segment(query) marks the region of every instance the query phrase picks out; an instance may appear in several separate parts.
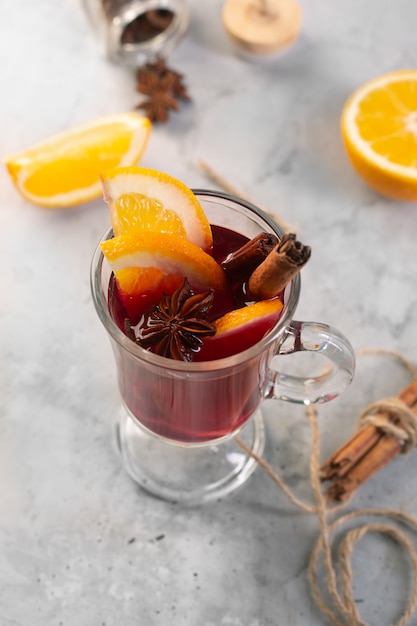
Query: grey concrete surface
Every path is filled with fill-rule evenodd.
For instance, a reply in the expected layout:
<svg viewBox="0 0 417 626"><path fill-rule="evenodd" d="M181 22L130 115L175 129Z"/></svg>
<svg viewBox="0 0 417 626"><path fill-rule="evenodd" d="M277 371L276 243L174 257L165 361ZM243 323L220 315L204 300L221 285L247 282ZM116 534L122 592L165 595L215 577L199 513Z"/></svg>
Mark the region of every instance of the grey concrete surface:
<svg viewBox="0 0 417 626"><path fill-rule="evenodd" d="M2 296L0 300L0 626L316 626L327 623L312 600L307 575L308 562L318 531L317 517L297 509L260 468L243 488L220 501L191 509L158 500L137 487L126 474L115 451L111 425L120 403L110 345L93 309L89 287L89 266L93 251L109 222L107 208L101 200L65 210L50 211L30 205L16 193L4 168L0 170ZM417 206L388 200L374 193L354 173L344 153L339 128L340 111L351 92L365 81L388 71L415 66L417 10L413 0L336 3L303 1L303 26L300 40L281 57L261 63L240 58L222 30L220 0L192 0L189 33L169 57L170 65L182 73L192 98L166 125L155 126L141 164L166 171L195 188L216 188L198 164L202 159L239 191L297 228L301 239L312 246L313 257L303 272L303 285L297 318L334 324L347 335L355 348L397 350L416 365ZM80 2L73 0L25 2L5 4L0 29L0 148L2 158L68 128L104 115L132 109L139 100L131 71L102 59ZM354 554L354 595L365 622L375 625L392 624L403 609L411 584L406 562L388 539L370 536ZM396 393L410 381L407 372L392 357L359 357L355 380L345 395L318 409L322 460L353 432L359 411L370 402ZM302 407L266 402L266 458L298 497L313 503L309 477L311 433ZM401 456L360 490L348 510L384 506L417 515L417 455Z"/></svg>

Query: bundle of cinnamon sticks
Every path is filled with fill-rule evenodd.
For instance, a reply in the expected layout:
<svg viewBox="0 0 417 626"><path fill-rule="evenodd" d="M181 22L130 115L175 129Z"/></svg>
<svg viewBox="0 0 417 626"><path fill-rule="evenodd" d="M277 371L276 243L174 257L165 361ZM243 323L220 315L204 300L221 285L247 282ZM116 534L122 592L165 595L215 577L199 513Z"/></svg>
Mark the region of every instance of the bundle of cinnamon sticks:
<svg viewBox="0 0 417 626"><path fill-rule="evenodd" d="M386 406L390 406L389 402L381 402L382 409L373 415L374 422L363 426L345 443L326 460L320 469L320 478L322 482L327 482L326 503L343 502L349 499L353 492L378 472L400 453L406 451L407 436L401 421L401 407L405 405L410 411L405 411L411 417L415 415L415 428L417 428L417 378L412 383L400 392L392 403L392 409L381 410ZM382 424L384 420L398 427L398 433L404 433L404 438L395 435L377 424ZM400 410L394 409L397 403Z"/></svg>

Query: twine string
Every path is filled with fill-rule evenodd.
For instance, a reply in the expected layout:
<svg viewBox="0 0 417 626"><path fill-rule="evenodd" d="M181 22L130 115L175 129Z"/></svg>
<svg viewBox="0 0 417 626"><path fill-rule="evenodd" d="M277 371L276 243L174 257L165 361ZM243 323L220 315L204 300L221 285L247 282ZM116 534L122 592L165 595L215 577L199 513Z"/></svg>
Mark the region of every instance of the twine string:
<svg viewBox="0 0 417 626"><path fill-rule="evenodd" d="M271 466L263 458L256 454L237 436L235 438L239 446L250 456L255 459L260 466L281 489L290 502L305 512L317 515L319 526L319 534L311 553L308 574L312 595L318 607L334 626L368 626L361 618L353 597L352 585L353 577L351 562L354 545L368 534L375 533L388 535L402 547L408 557L412 572L412 585L406 608L400 618L393 626L405 626L413 614L417 604L417 553L413 545L406 535L396 527L387 523L373 522L364 523L346 532L340 544L338 577L332 555L332 535L336 529L362 517L376 517L389 518L403 524L417 532L417 519L406 513L392 509L363 509L347 513L329 522L328 517L346 507L347 502L328 508L326 504L320 481L320 442L317 413L313 405L309 405L307 413L312 433L312 448L310 460L310 480L316 506L305 503L295 496ZM359 419L360 426L370 422L382 428L388 434L397 438L403 446L403 452L407 452L417 445L417 417L399 398L389 398L382 401L373 403L363 411ZM364 349L356 352L357 356L378 354L395 358L410 374L413 378L417 378L417 371L409 361L396 352L382 349ZM317 572L320 561L325 567L325 581L321 580ZM388 417L394 418L394 423Z"/></svg>
<svg viewBox="0 0 417 626"><path fill-rule="evenodd" d="M395 437L402 446L402 453L408 452L417 445L417 415L399 398L394 397L378 401L371 404L363 410L358 419L358 427L362 427L370 424L375 426L382 430L385 434ZM398 424L391 420L390 416L397 420Z"/></svg>
<svg viewBox="0 0 417 626"><path fill-rule="evenodd" d="M311 555L308 571L310 584L313 597L323 614L336 626L368 626L361 619L352 595L352 575L351 558L354 545L368 533L378 533L388 535L404 548L411 562L413 582L407 607L402 616L393 626L405 626L414 612L417 602L417 554L413 545L402 531L385 523L367 523L345 533L340 545L339 565L341 596L338 589L338 580L332 558L331 534L338 528L358 518L376 516L390 518L406 525L417 531L417 519L405 513L391 509L363 509L345 514L335 519L332 523L328 523L328 517L346 507L350 500L327 508L320 484L320 445L317 413L311 404L308 408L308 416L312 432L312 449L310 461L310 479L316 505L307 504L296 497L270 465L263 458L256 454L236 435L236 441L243 451L254 459L282 491L291 503L307 513L317 515L319 526L319 534ZM399 398L390 398L386 400L375 403L366 408L359 418L359 427L371 423L397 439L402 447L402 452L408 452L417 445L417 417ZM356 356L377 355L384 355L395 359L407 370L413 379L417 378L417 369L404 357L396 351L381 349L362 349L356 351ZM198 164L205 174L229 193L243 197L229 183L203 161ZM332 607L322 592L317 570L320 559L323 560L326 572L325 590L333 603ZM294 227L289 225L275 214L267 212L285 231L296 231ZM267 3L262 0L261 6Z"/></svg>

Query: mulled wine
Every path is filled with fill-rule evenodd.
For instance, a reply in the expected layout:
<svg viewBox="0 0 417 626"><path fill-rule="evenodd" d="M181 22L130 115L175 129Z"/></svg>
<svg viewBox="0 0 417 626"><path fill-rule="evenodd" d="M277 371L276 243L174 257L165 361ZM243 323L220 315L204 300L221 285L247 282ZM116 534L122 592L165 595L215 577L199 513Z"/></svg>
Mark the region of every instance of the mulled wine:
<svg viewBox="0 0 417 626"><path fill-rule="evenodd" d="M251 456L244 455L234 436L238 431L241 441L258 457L262 455L265 440L261 403L266 399L309 404L328 401L341 393L351 381L354 370L354 353L347 339L336 329L317 322L301 322L293 319L300 292L299 271L308 259L310 250L289 233L284 234L270 217L246 201L217 191L190 189L166 174L139 168L120 168L103 175L105 197L110 203L111 228L105 234L95 252L91 268L92 296L97 313L107 332L115 357L119 387L125 408L118 414L116 439L124 467L137 483L153 494L173 501L204 502L224 496L245 482L258 465ZM332 367L327 375L297 377L281 373L284 356L299 351L317 352L329 358ZM167 294L153 307L154 293L162 284ZM172 291L173 283L178 277L184 283ZM185 276L195 291L190 293ZM167 335L170 355L166 350Z"/></svg>
<svg viewBox="0 0 417 626"><path fill-rule="evenodd" d="M158 435L183 442L201 442L225 436L239 428L256 409L259 403L259 380L258 355L238 366L232 378L229 371L215 368L212 372L206 372L200 377L195 373L192 385L187 378L175 375L175 361L172 367L156 375L152 368L142 370L138 377L135 361L125 360L123 370L118 376L123 399L130 412L144 426ZM219 338L215 337L204 340L200 349L193 354L193 361L200 363L219 359L240 353L257 343L275 326L281 311L281 306L268 315L263 315L226 333ZM114 321L123 332L140 323L147 311L155 305L155 296L152 292L144 293L137 299L127 301L120 293L113 275L109 285L109 310ZM214 321L230 311L240 309L252 303L254 298L248 297L246 279L238 276L228 281L227 290L214 290L213 304L208 316L208 321ZM249 239L243 235L226 227L213 225L213 257L220 264L233 252L241 248Z"/></svg>

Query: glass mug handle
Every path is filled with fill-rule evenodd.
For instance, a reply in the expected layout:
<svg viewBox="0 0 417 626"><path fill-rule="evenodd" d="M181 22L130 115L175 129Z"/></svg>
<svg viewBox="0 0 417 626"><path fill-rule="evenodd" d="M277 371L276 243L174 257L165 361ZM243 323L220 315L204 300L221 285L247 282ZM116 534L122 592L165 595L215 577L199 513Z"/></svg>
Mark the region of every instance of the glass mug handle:
<svg viewBox="0 0 417 626"><path fill-rule="evenodd" d="M265 399L276 399L306 405L330 401L342 393L351 382L355 371L355 358L353 349L349 342L340 331L328 325L315 322L306 322L292 321L286 330L286 334L276 349L274 356L286 355L305 351L324 355L330 362L330 366L316 376L302 377L284 374L275 369L273 361L270 369L268 383L265 394Z"/></svg>

